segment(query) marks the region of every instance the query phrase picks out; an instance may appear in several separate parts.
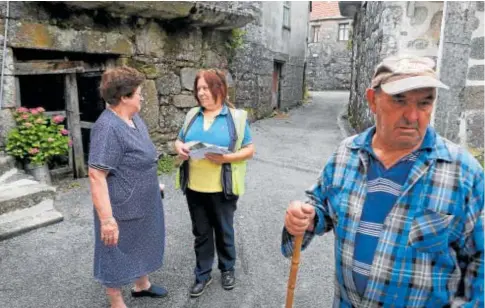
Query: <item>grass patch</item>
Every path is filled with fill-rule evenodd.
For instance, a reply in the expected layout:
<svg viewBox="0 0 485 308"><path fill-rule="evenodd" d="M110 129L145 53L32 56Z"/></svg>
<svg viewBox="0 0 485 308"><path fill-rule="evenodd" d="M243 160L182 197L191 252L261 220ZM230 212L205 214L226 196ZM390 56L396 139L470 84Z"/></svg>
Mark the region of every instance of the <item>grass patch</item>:
<svg viewBox="0 0 485 308"><path fill-rule="evenodd" d="M289 117L288 113L280 110L274 110L271 116L272 117L278 119L288 119Z"/></svg>
<svg viewBox="0 0 485 308"><path fill-rule="evenodd" d="M173 172L176 169L177 165L177 160L175 156L168 155L164 155L160 160L159 158L157 170L158 175L165 174L169 174Z"/></svg>
<svg viewBox="0 0 485 308"><path fill-rule="evenodd" d="M303 102L305 104L310 102L310 93L307 86L305 85L304 89Z"/></svg>
<svg viewBox="0 0 485 308"><path fill-rule="evenodd" d="M484 149L476 148L470 148L469 150L472 155L476 158L482 167L483 168L485 168L484 158L485 159Z"/></svg>

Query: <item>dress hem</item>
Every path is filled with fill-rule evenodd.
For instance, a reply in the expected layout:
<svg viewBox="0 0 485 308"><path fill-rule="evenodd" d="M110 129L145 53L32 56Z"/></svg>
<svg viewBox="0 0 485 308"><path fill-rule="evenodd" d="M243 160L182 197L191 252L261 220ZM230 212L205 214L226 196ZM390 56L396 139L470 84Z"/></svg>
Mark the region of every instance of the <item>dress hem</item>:
<svg viewBox="0 0 485 308"><path fill-rule="evenodd" d="M158 265L153 268L153 269L145 271L142 273L134 277L127 278L119 281L113 282L108 282L102 279L95 276L95 280L102 284L104 286L108 288L120 288L129 284L134 283L137 279L141 277L152 273L160 269L163 265L163 261Z"/></svg>

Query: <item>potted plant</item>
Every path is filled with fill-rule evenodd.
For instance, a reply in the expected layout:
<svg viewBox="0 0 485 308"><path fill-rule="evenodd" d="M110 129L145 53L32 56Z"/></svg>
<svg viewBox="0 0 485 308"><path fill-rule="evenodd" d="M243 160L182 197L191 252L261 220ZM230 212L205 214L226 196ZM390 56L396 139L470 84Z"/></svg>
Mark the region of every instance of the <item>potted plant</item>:
<svg viewBox="0 0 485 308"><path fill-rule="evenodd" d="M17 126L8 133L6 147L7 153L15 157L22 162L27 173L31 174L38 181L50 184L51 182L50 175L47 163L52 156L61 155L66 155L72 143L69 137L69 133L61 123L64 121L64 116L58 115L51 117L44 114L45 109L41 107L28 109L21 107L14 111L14 116Z"/></svg>

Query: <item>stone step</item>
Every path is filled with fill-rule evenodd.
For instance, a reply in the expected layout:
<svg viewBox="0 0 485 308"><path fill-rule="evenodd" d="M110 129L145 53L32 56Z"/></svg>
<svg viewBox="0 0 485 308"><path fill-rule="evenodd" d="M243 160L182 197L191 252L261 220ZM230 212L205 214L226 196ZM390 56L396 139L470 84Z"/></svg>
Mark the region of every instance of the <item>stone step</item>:
<svg viewBox="0 0 485 308"><path fill-rule="evenodd" d="M25 178L9 183L2 183L0 186L0 215L12 211L27 208L37 204L46 199L54 199L56 189L54 187L29 179Z"/></svg>
<svg viewBox="0 0 485 308"><path fill-rule="evenodd" d="M0 185L4 185L7 184L23 179L27 179L34 180L34 178L30 175L29 175L22 171L17 169L18 168L13 168L0 175Z"/></svg>
<svg viewBox="0 0 485 308"><path fill-rule="evenodd" d="M47 199L31 207L23 209L12 211L6 214L0 215L0 241L25 233L32 230L59 222L63 220L63 215L54 208L52 199Z"/></svg>
<svg viewBox="0 0 485 308"><path fill-rule="evenodd" d="M15 160L12 156L8 156L3 154L0 154L0 175L1 175L9 170L13 168L15 168Z"/></svg>

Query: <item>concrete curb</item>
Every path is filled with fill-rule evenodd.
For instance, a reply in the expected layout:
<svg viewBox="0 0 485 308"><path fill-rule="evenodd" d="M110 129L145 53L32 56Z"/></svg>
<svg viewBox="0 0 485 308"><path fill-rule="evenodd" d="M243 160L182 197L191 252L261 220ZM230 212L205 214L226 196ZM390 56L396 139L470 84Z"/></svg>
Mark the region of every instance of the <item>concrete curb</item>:
<svg viewBox="0 0 485 308"><path fill-rule="evenodd" d="M40 228L60 222L64 219L62 214L54 208L52 199L47 199L31 207L10 212L0 215L0 241L8 239L28 232Z"/></svg>
<svg viewBox="0 0 485 308"><path fill-rule="evenodd" d="M348 104L347 104L343 111L338 115L337 119L337 123L344 138L346 138L357 134L357 133L351 125L349 121L348 122L348 117L347 110Z"/></svg>

